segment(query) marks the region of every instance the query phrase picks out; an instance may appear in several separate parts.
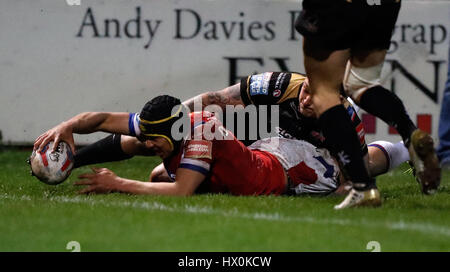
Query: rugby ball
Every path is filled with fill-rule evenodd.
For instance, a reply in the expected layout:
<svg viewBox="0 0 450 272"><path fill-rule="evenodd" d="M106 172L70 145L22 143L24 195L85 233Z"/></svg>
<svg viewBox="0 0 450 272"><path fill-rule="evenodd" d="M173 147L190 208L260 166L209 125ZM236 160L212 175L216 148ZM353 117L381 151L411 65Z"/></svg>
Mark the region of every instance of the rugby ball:
<svg viewBox="0 0 450 272"><path fill-rule="evenodd" d="M52 185L56 185L63 182L69 176L74 165L74 160L72 151L69 145L65 142L61 141L56 149L56 151L52 152L54 142L50 141L40 152L33 151L29 160L31 168L32 175L37 177L41 181L47 184Z"/></svg>

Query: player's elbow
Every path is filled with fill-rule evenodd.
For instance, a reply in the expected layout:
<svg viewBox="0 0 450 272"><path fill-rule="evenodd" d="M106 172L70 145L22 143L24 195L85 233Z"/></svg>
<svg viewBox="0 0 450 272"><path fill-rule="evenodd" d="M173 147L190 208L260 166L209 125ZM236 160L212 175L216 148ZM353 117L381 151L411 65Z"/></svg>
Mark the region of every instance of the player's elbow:
<svg viewBox="0 0 450 272"><path fill-rule="evenodd" d="M209 91L204 93L201 96L202 102L202 106L207 106L217 104L217 98L216 96L217 92Z"/></svg>

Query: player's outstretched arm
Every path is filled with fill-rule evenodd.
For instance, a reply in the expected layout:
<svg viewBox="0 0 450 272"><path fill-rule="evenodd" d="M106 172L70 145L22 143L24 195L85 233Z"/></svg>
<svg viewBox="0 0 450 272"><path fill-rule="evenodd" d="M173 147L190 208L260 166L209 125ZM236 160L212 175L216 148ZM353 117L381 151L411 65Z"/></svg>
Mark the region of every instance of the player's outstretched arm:
<svg viewBox="0 0 450 272"><path fill-rule="evenodd" d="M54 148L55 149L60 141L64 141L69 144L73 152L75 152L75 146L73 137L73 133L82 134L86 134L101 131L122 134L128 134L129 132L128 123L129 113L98 112L86 112L77 115L67 121L63 122L39 136L35 141L34 145L34 149L39 151L43 149L46 144L51 141L55 141Z"/></svg>
<svg viewBox="0 0 450 272"><path fill-rule="evenodd" d="M93 173L88 173L78 176L81 180L75 183L75 185L88 186L78 192L86 194L93 193L102 193L119 192L131 194L161 195L184 196L188 196L194 194L195 190L205 178L205 176L198 172L181 168L177 170L175 182L160 182L156 183L152 182L144 182L122 178L117 176L115 173L108 169L104 168L97 169L93 167Z"/></svg>
<svg viewBox="0 0 450 272"><path fill-rule="evenodd" d="M199 111L210 105L216 105L220 107L224 110L227 105L234 105L232 106L240 105L245 106L241 98L240 91L240 83L234 85L218 91L214 91L206 92L185 101L182 103L189 108L191 112Z"/></svg>

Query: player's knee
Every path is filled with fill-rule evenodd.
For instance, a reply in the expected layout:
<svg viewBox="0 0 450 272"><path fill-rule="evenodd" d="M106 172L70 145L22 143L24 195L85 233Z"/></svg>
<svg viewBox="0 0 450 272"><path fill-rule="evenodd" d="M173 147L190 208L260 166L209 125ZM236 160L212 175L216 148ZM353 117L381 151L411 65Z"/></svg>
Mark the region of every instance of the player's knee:
<svg viewBox="0 0 450 272"><path fill-rule="evenodd" d="M155 170L154 168L150 174L149 178L149 182L153 182L156 181L161 173L157 171L156 172L156 167Z"/></svg>
<svg viewBox="0 0 450 272"><path fill-rule="evenodd" d="M383 63L368 67L364 68L355 67L349 62L348 62L346 70L343 85L344 83L344 89L347 95L351 97L356 103L359 103L360 98L363 93L368 89L372 87L380 84L380 79Z"/></svg>
<svg viewBox="0 0 450 272"><path fill-rule="evenodd" d="M369 157L368 170L371 176L374 177L385 173L389 171L390 167L390 163L387 151L386 150L387 146L392 143L386 142L376 141L378 142L371 143L368 147L369 153Z"/></svg>
<svg viewBox="0 0 450 272"><path fill-rule="evenodd" d="M404 145L402 141L401 142L393 143L385 141L377 141L369 144L369 155L371 162L371 171L376 175L382 174L395 168L410 159L408 149Z"/></svg>
<svg viewBox="0 0 450 272"><path fill-rule="evenodd" d="M154 169L153 169L149 177L149 181L152 182L158 182L159 179L162 174L161 171L160 171L156 168Z"/></svg>
<svg viewBox="0 0 450 272"><path fill-rule="evenodd" d="M151 182L168 182L170 181L170 177L168 175L166 170L165 169L163 164L161 164L159 165L153 169L150 175L149 180Z"/></svg>

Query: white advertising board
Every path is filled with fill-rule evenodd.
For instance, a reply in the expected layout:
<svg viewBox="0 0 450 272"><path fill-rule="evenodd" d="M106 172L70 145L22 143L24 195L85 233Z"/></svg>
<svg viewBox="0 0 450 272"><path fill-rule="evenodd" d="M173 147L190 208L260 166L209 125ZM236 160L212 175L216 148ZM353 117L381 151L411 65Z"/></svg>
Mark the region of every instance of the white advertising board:
<svg viewBox="0 0 450 272"><path fill-rule="evenodd" d="M304 72L300 35L294 33L293 24L299 10L301 1L264 0L133 0L129 1L121 0L2 0L0 4L0 126L3 144L29 144L44 131L80 112L89 111L139 111L146 101L156 95L166 93L186 99L204 91L218 90L236 82L240 77L257 72L287 70ZM419 118L422 126L427 126L436 140L441 98L446 77L449 41L450 1L404 1L383 74L390 75L385 85L393 90L403 99L413 119ZM400 140L400 136L391 134L382 121L371 122L367 117L368 126L368 142L377 139ZM77 144L89 143L103 135L92 135L76 137Z"/></svg>

